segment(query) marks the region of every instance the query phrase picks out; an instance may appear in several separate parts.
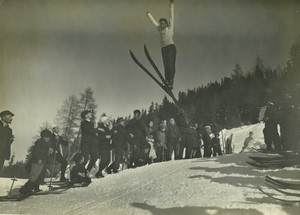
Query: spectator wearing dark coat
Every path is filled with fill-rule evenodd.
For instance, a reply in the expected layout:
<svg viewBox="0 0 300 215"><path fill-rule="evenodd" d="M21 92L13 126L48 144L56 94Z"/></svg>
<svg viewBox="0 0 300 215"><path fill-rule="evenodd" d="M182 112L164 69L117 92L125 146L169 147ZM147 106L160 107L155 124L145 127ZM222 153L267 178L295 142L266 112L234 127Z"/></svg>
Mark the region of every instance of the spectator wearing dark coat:
<svg viewBox="0 0 300 215"><path fill-rule="evenodd" d="M184 148L188 147L187 146L187 136L189 132L190 127L190 123L189 122L186 118L183 110L182 110L178 112L176 118L176 123L179 128L181 136L180 147L178 158L178 159L182 159L183 157Z"/></svg>
<svg viewBox="0 0 300 215"><path fill-rule="evenodd" d="M9 124L11 124L14 114L7 110L8 111L2 111L0 114L0 171L1 173L4 163L5 160L9 160L11 155L11 144L12 144L14 140L14 136L12 130L9 126Z"/></svg>
<svg viewBox="0 0 300 215"><path fill-rule="evenodd" d="M94 125L91 121L92 115L91 111L87 110L86 110L81 113L81 117L83 120L81 123L81 130L82 134L81 143L81 152L84 157L84 164L86 165L90 155L90 160L88 165L87 168L88 173L93 167L98 158L98 143L97 134L98 130L94 126Z"/></svg>
<svg viewBox="0 0 300 215"><path fill-rule="evenodd" d="M98 150L100 158L99 170L98 171L95 176L98 178L103 177L102 171L107 168L109 164L111 159L110 154L112 147L111 143L111 139L112 135L110 127L110 121L106 115L103 115L100 120L100 122L98 126Z"/></svg>
<svg viewBox="0 0 300 215"><path fill-rule="evenodd" d="M113 172L116 173L117 173L121 163L123 160L124 153L128 151L128 146L127 142L129 141L129 136L128 132L125 128L125 120L122 118L124 117L121 117L117 119L117 124L112 130L112 146L114 150L115 154L115 159L113 163Z"/></svg>
<svg viewBox="0 0 300 215"><path fill-rule="evenodd" d="M223 155L221 148L219 134L217 131L214 135L214 137L212 139L213 155L214 157L218 155L219 156Z"/></svg>
<svg viewBox="0 0 300 215"><path fill-rule="evenodd" d="M169 120L169 124L167 128L166 134L167 140L167 160L171 160L172 154L174 150L174 154L175 160L177 160L179 156L181 134L179 129L175 122L174 118L170 118Z"/></svg>
<svg viewBox="0 0 300 215"><path fill-rule="evenodd" d="M279 151L281 150L280 143L280 139L278 131L278 124L279 122L278 117L278 113L273 103L269 102L268 101L266 112L263 120L265 124L265 129L264 127L263 131L265 142L266 146L267 145L266 149L271 151L272 149L273 151L272 145L274 146L275 150Z"/></svg>
<svg viewBox="0 0 300 215"><path fill-rule="evenodd" d="M60 147L63 146L68 146L68 141L64 140L64 139L59 133L59 127L56 125L54 125L52 129L52 133L51 140L52 145L50 147L54 150L55 154L54 152L50 157L54 159L55 156L55 161L59 162L61 165L61 174L60 181L66 181L65 174L66 169L67 165L67 161L66 160L63 156L60 150Z"/></svg>
<svg viewBox="0 0 300 215"><path fill-rule="evenodd" d="M139 155L141 147L147 143L146 140L146 127L144 122L141 118L141 113L139 110L135 110L134 113L134 118L131 120L129 122L126 127L126 128L129 132L131 139L130 148L131 154L129 167L133 167L136 166L139 158Z"/></svg>
<svg viewBox="0 0 300 215"><path fill-rule="evenodd" d="M82 154L78 153L76 153L73 158L74 163L75 161L75 166L72 168L70 176L70 180L71 184L81 184L82 186L86 186L90 184L91 182L91 177L90 179L88 175L84 163L84 158Z"/></svg>
<svg viewBox="0 0 300 215"><path fill-rule="evenodd" d="M293 104L292 98L289 94L285 94L283 99L284 103L282 105L279 116L280 130L280 137L283 150L286 151L288 150L297 151L299 150L300 142L300 122L299 111Z"/></svg>
<svg viewBox="0 0 300 215"><path fill-rule="evenodd" d="M204 157L211 157L212 153L212 141L211 136L210 136L212 132L211 131L211 127L209 126L205 126L203 136L202 136L204 148Z"/></svg>
<svg viewBox="0 0 300 215"><path fill-rule="evenodd" d="M19 192L23 194L24 194L31 192L34 188L37 192L39 189L39 184L44 181L44 176L43 171L49 156L51 154L54 152L52 148L50 148L51 143L51 139L52 133L48 130L46 129L41 132L41 138L36 141L33 148L31 162L31 169L29 177L29 179L25 184L20 190Z"/></svg>

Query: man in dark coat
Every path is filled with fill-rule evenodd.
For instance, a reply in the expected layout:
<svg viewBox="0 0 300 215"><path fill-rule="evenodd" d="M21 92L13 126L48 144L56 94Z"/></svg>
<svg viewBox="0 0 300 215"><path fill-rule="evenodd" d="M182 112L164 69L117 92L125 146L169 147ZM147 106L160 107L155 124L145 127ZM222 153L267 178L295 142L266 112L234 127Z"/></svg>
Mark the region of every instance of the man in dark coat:
<svg viewBox="0 0 300 215"><path fill-rule="evenodd" d="M283 99L283 103L279 113L280 135L281 140L282 148L285 151L290 150L294 151L298 151L299 149L300 137L299 129L300 130L299 110L293 105L293 101L291 96L289 94L285 94Z"/></svg>
<svg viewBox="0 0 300 215"><path fill-rule="evenodd" d="M55 151L55 155L53 152L52 159L55 156L55 161L59 162L61 165L61 174L60 181L66 181L65 174L66 169L67 165L67 161L66 160L63 156L60 150L60 146L62 145L64 146L68 146L68 141L64 140L64 139L59 133L59 127L56 125L54 125L52 129L52 133L51 140L52 145L50 147Z"/></svg>
<svg viewBox="0 0 300 215"><path fill-rule="evenodd" d="M98 147L97 134L98 130L94 126L94 125L91 121L92 115L91 111L87 110L86 110L81 113L81 117L83 120L81 123L81 130L82 134L81 143L81 152L83 155L85 160L84 161L84 165L87 164L90 155L90 160L87 169L88 173L93 168L98 158Z"/></svg>
<svg viewBox="0 0 300 215"><path fill-rule="evenodd" d="M7 110L0 113L0 171L1 173L4 163L5 160L9 160L11 155L11 144L12 144L14 140L14 136L12 132L12 130L9 126L9 124L11 124L14 114Z"/></svg>
<svg viewBox="0 0 300 215"><path fill-rule="evenodd" d="M188 147L187 146L187 138L189 131L190 127L190 123L189 122L185 116L184 111L182 110L177 112L176 123L178 125L180 132L181 135L180 148L178 156L178 159L182 159L183 157L184 148ZM185 156L186 158L188 157L186 156ZM187 153L186 154L187 156Z"/></svg>
<svg viewBox="0 0 300 215"><path fill-rule="evenodd" d="M212 140L210 136L212 132L210 126L205 126L203 135L202 140L203 138L204 152L204 157L211 157L212 153Z"/></svg>
<svg viewBox="0 0 300 215"><path fill-rule="evenodd" d="M115 154L115 160L113 166L113 170L115 174L118 170L121 162L122 162L124 154L124 152L128 150L128 145L127 143L129 139L129 135L127 130L125 128L125 120L122 118L124 117L121 117L117 119L117 125L113 128L112 133L112 144Z"/></svg>
<svg viewBox="0 0 300 215"><path fill-rule="evenodd" d="M106 117L108 116L102 116L100 120L100 122L98 126L98 151L100 158L99 170L98 171L95 176L98 178L104 177L104 175L102 173L103 170L107 168L110 162L111 158L111 137L110 120Z"/></svg>
<svg viewBox="0 0 300 215"><path fill-rule="evenodd" d="M265 141L266 146L267 145L266 149L269 150L273 150L272 147L273 144L275 148L275 150L280 151L281 149L280 143L280 139L277 126L278 126L279 121L278 120L278 114L276 108L275 108L273 103L269 102L268 101L266 112L264 118L265 127L263 130L264 137Z"/></svg>
<svg viewBox="0 0 300 215"><path fill-rule="evenodd" d="M219 156L223 155L221 148L219 134L218 132L215 132L214 137L212 139L213 155L215 157L218 153L218 157Z"/></svg>
<svg viewBox="0 0 300 215"><path fill-rule="evenodd" d="M135 110L134 113L134 118L131 120L129 122L126 127L128 129L131 139L131 144L130 148L131 152L130 163L130 167L133 167L133 162L135 167L136 166L138 162L140 150L146 143L147 145L146 138L146 129L144 121L141 118L141 113L139 110Z"/></svg>
<svg viewBox="0 0 300 215"><path fill-rule="evenodd" d="M170 118L169 120L169 124L167 128L166 134L167 140L167 148L168 152L167 156L167 160L171 160L172 154L174 150L174 154L175 160L177 160L179 155L180 148L180 144L181 134L179 129L175 122L174 118Z"/></svg>
<svg viewBox="0 0 300 215"><path fill-rule="evenodd" d="M41 132L41 138L36 141L32 152L31 167L30 176L29 174L29 179L19 191L20 193L25 194L29 193L34 189L35 191L39 191L39 185L44 181L45 173L45 166L49 156L50 155L54 152L52 148L50 148L51 144L51 137L52 133L48 130L46 129Z"/></svg>

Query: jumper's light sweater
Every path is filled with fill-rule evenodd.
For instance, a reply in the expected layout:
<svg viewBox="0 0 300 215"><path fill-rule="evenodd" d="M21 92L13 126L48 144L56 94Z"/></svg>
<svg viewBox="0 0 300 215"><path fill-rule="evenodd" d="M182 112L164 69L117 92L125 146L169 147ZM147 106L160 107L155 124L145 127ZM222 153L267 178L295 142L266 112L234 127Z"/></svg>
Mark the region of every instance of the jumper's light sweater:
<svg viewBox="0 0 300 215"><path fill-rule="evenodd" d="M160 33L161 39L161 47L165 47L169 45L174 44L173 38L174 24L174 3L170 3L169 8L169 26L164 29L161 29L160 25L158 23L148 11L147 15L152 23Z"/></svg>

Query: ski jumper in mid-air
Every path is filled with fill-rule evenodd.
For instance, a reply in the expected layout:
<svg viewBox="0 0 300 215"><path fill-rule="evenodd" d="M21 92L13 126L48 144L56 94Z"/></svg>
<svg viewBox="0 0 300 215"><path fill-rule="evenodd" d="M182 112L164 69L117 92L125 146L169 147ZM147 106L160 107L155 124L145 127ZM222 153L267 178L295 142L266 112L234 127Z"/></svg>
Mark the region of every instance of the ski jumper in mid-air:
<svg viewBox="0 0 300 215"><path fill-rule="evenodd" d="M161 48L164 67L165 73L165 78L169 88L172 89L173 87L175 73L176 51L177 53L176 47L173 40L174 26L174 0L170 0L169 9L169 23L166 18L161 18L158 23L148 11L147 15L153 24L160 33L161 39Z"/></svg>

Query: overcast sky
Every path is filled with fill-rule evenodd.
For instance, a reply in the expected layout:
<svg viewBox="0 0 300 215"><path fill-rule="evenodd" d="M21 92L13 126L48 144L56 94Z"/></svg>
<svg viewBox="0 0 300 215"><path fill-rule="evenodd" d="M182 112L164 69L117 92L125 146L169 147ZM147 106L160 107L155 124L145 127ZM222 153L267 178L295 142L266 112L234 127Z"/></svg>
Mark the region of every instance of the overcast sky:
<svg viewBox="0 0 300 215"><path fill-rule="evenodd" d="M127 115L137 108L148 108L151 102L161 102L164 92L133 63L127 50L132 49L138 58L150 68L143 53L143 43L147 45L158 67L162 69L159 35L146 17L146 11L150 11L155 18L168 17L168 0L47 0L0 0L0 110L8 109L16 114L12 126L16 139L12 147L18 160L24 159L28 146L32 144L32 139L43 122L47 121L53 123L56 114L64 99L73 94L78 95L88 87L92 87L98 106L98 113L104 112L115 117L119 115ZM294 43L299 33L300 14L299 1L245 0L175 0L175 27L174 38L177 48L177 70L174 89L175 93L199 86L231 74L235 64L239 63L245 72L251 69L257 55L261 56L265 63L274 67L278 65L283 67L288 58L290 46Z"/></svg>

